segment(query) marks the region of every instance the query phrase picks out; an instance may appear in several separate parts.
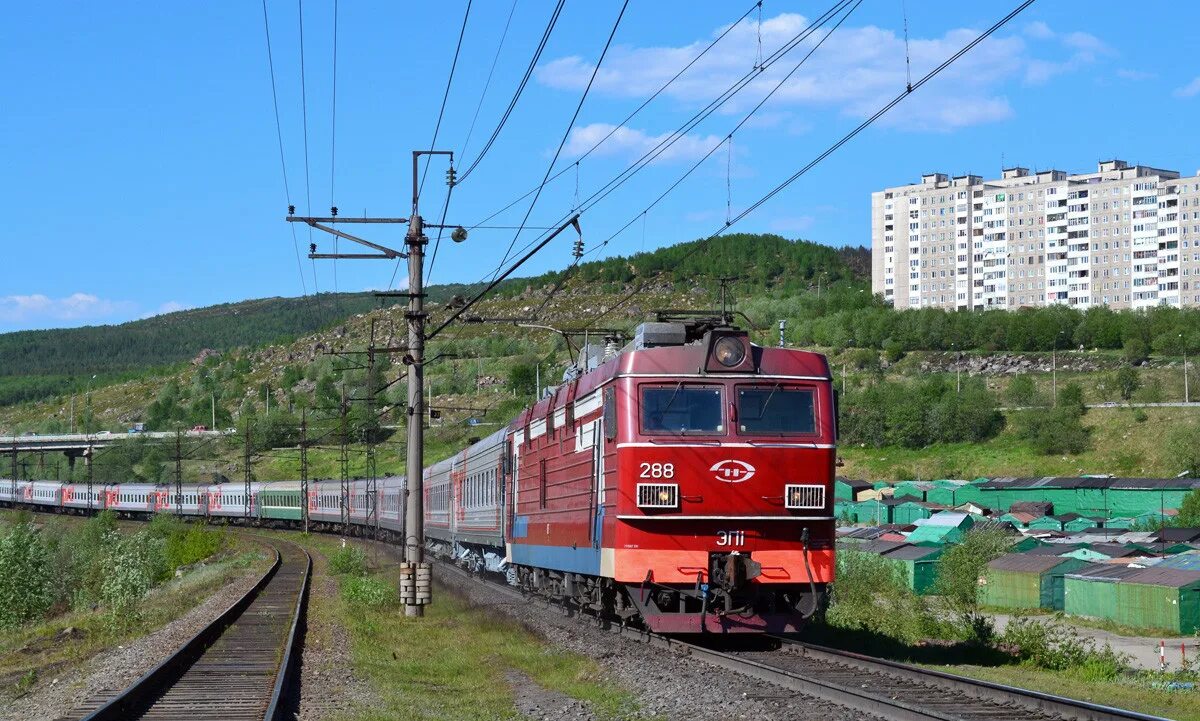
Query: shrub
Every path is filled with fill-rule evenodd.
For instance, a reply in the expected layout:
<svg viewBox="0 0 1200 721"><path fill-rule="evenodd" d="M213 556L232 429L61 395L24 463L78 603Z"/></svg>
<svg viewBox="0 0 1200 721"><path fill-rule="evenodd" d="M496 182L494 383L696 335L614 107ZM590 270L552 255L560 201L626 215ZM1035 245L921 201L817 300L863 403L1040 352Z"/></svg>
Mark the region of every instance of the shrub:
<svg viewBox="0 0 1200 721"><path fill-rule="evenodd" d="M380 578L355 576L343 580L341 588L343 597L352 606L374 609L382 609L397 606L399 602L398 590Z"/></svg>
<svg viewBox="0 0 1200 721"><path fill-rule="evenodd" d="M1005 553L1010 545L1010 539L1002 530L968 531L962 543L950 547L939 560L938 577L934 586L934 593L939 596L947 611L958 619L962 626L962 631L968 639L980 642L987 642L994 631L989 618L980 613L978 599L978 579L983 574L987 563Z"/></svg>
<svg viewBox="0 0 1200 721"><path fill-rule="evenodd" d="M1124 365L1115 374L1113 380L1113 386L1118 389L1122 399L1128 401L1132 398L1134 393L1141 387L1140 379L1136 371L1129 365Z"/></svg>
<svg viewBox="0 0 1200 721"><path fill-rule="evenodd" d="M169 514L156 514L147 529L151 537L158 539L163 543L164 561L161 577L155 580L162 580L174 573L179 567L193 564L210 557L224 549L228 539L224 530L211 529L197 523L189 523Z"/></svg>
<svg viewBox="0 0 1200 721"><path fill-rule="evenodd" d="M1200 426L1194 425L1178 425L1169 432L1166 439L1166 446L1167 456L1178 472L1188 471L1190 477L1200 478Z"/></svg>
<svg viewBox="0 0 1200 721"><path fill-rule="evenodd" d="M1069 412L1078 417L1083 416L1087 410L1083 394L1083 389L1077 382L1069 382L1058 392L1057 407Z"/></svg>
<svg viewBox="0 0 1200 721"><path fill-rule="evenodd" d="M1041 405L1042 402L1033 379L1029 374L1021 374L1012 378L1007 387L1005 394L1008 402L1015 407Z"/></svg>
<svg viewBox="0 0 1200 721"><path fill-rule="evenodd" d="M53 600L51 577L52 572L46 547L36 529L28 521L17 524L0 539L0 628L13 627L41 617L49 610Z"/></svg>
<svg viewBox="0 0 1200 721"><path fill-rule="evenodd" d="M336 574L341 574L353 576L364 576L366 572L366 553L361 549L352 545L347 545L338 549L330 558L330 568Z"/></svg>
<svg viewBox="0 0 1200 721"><path fill-rule="evenodd" d="M1128 667L1128 657L1113 650L1110 646L1098 647L1093 639L1081 636L1058 622L1042 622L1019 617L1011 619L1000 639L1001 643L1012 648L1016 656L1024 664L1038 668L1057 671L1075 671L1088 680L1112 680L1118 678Z"/></svg>
<svg viewBox="0 0 1200 721"><path fill-rule="evenodd" d="M846 549L837 555L837 580L833 587L831 602L826 618L831 626L853 630L862 630L892 638L908 645L929 635L932 629L937 625L922 599L910 589L902 569L878 555Z"/></svg>
<svg viewBox="0 0 1200 721"><path fill-rule="evenodd" d="M156 537L147 530L121 538L111 547L105 560L106 572L100 591L100 598L117 624L122 625L135 619L137 614L136 607L158 580L165 575L166 563L162 539Z"/></svg>
<svg viewBox="0 0 1200 721"><path fill-rule="evenodd" d="M1090 433L1082 424L1080 417L1074 409L1058 407L1059 408L1030 410L1023 412L1023 424L1020 431L1021 437L1028 441L1037 452L1047 455L1066 453L1076 454L1087 450L1090 445Z"/></svg>
<svg viewBox="0 0 1200 721"><path fill-rule="evenodd" d="M210 529L198 524L188 524L186 528L166 538L165 554L167 566L170 572L182 566L191 565L215 555L225 548L228 538L222 530Z"/></svg>

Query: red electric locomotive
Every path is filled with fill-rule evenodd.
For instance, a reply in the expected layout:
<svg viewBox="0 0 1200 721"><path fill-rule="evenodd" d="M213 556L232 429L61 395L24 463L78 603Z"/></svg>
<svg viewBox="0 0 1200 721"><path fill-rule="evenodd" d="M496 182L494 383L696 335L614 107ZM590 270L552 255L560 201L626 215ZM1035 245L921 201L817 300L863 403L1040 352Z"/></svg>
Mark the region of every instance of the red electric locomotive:
<svg viewBox="0 0 1200 721"><path fill-rule="evenodd" d="M835 460L836 410L828 363L822 354L758 346L725 319L643 323L633 344L581 372L513 421L508 430L505 552L510 578L526 588L625 617L638 617L653 631L668 633L793 632L824 605L834 573L833 485Z"/></svg>

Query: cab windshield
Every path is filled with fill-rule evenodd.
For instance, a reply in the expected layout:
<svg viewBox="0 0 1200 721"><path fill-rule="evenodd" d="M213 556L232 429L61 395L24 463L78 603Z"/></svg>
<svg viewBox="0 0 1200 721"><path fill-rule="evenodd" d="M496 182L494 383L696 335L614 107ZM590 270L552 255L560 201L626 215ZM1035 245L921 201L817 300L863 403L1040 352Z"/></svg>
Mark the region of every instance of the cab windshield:
<svg viewBox="0 0 1200 721"><path fill-rule="evenodd" d="M646 433L669 433L673 434L704 433L723 433L725 429L722 388L714 386L691 386L678 383L674 385L643 387L641 399L642 417L642 431Z"/></svg>
<svg viewBox="0 0 1200 721"><path fill-rule="evenodd" d="M737 392L737 420L739 432L745 434L812 434L816 433L815 410L815 391L810 388L790 388L777 384L770 386L741 387Z"/></svg>

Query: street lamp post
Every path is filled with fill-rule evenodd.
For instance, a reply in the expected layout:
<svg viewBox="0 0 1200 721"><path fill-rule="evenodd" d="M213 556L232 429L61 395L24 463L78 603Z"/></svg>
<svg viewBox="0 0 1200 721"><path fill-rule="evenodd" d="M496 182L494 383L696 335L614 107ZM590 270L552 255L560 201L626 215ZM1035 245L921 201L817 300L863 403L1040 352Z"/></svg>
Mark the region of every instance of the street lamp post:
<svg viewBox="0 0 1200 721"><path fill-rule="evenodd" d="M1057 406L1057 394L1056 371L1056 353L1059 334L1055 334L1052 354L1052 405Z"/></svg>
<svg viewBox="0 0 1200 721"><path fill-rule="evenodd" d="M1183 358L1183 368L1185 399L1185 403L1190 403L1190 395L1188 371L1187 346L1187 340L1182 332L1179 336L1181 343Z"/></svg>

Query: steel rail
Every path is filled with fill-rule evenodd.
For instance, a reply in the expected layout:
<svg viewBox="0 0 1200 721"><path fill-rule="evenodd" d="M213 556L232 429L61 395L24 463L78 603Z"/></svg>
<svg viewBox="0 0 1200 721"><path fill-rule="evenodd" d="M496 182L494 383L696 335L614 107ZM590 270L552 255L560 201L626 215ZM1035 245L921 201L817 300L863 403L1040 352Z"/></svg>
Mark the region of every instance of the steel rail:
<svg viewBox="0 0 1200 721"><path fill-rule="evenodd" d="M825 664L855 667L870 672L873 676L884 675L910 682L933 686L984 701L1004 705L1016 705L1032 711L1075 721L1167 721L1160 717L1037 691L971 678L934 669L929 669L843 650L826 647L786 637L776 637L784 646L803 656Z"/></svg>
<svg viewBox="0 0 1200 721"><path fill-rule="evenodd" d="M782 637L770 637L785 646L777 651L753 655L771 655L769 660L750 658L743 652L727 652L692 642L606 621L588 613L481 578L442 560L434 560L438 569L486 585L501 594L527 603L531 600L572 615L593 620L609 631L661 648L693 656L713 665L800 693L890 720L903 721L960 721L972 719L1014 720L1059 719L1066 721L1170 721L1159 717L1025 689L1021 689L818 646ZM787 668L786 660L801 655L821 666L818 670ZM912 690L912 694L902 694L904 687ZM787 648L801 649L798 653L788 652Z"/></svg>
<svg viewBox="0 0 1200 721"><path fill-rule="evenodd" d="M251 589L168 657L116 695L83 717L81 721L113 721L129 719L175 719L190 721L201 719L245 719L276 721L283 711L281 702L292 688L298 660L298 643L303 622L312 567L311 555L297 545L286 541L288 558L275 546L275 561ZM281 635L278 619L286 611L288 622Z"/></svg>

